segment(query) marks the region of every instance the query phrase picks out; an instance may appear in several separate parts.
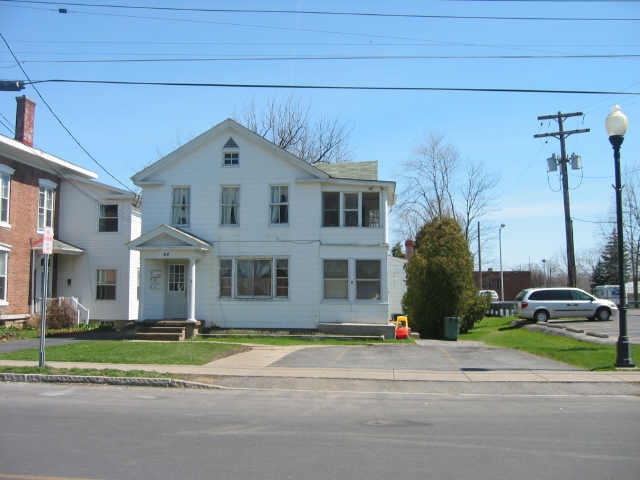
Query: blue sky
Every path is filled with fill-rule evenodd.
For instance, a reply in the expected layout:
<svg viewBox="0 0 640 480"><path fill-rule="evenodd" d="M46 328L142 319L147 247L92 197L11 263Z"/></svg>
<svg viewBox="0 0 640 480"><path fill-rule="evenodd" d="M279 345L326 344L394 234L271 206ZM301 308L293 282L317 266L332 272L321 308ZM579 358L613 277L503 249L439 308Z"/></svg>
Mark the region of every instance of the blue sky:
<svg viewBox="0 0 640 480"><path fill-rule="evenodd" d="M640 4L636 2L302 1L127 1L127 5L208 8L314 10L495 17L491 19L374 17L296 14L174 12L0 1L0 30L32 80L65 79L236 83L574 90L640 92L640 58L567 58L572 55L640 55ZM640 96L622 95L346 91L233 88L192 88L39 83L40 92L83 145L119 179L129 185L131 175L227 117L240 117L252 101L260 107L266 99L294 97L310 105L314 115L340 119L351 128L352 160L379 160L382 179L401 181L403 163L415 156L415 149L429 133L444 135L465 160L483 164L486 171L499 177L493 211L481 220L484 266L498 268L498 227L503 222L503 261L505 268L525 267L544 258L562 261L565 245L563 208L558 173L546 173L546 158L560 151L558 140L533 139L534 134L557 130L557 122L536 120L539 115L581 111L586 115L566 120L565 129L591 128L591 133L569 136L566 151L582 155L582 171L570 171L571 201L577 257L602 247L604 230L609 230L614 210L612 151L603 125L612 105L620 103L631 123L622 150L623 169L640 168L638 128L640 121ZM115 184L62 130L31 87L23 92L37 101L35 143L39 148L97 172L102 182ZM516 56L561 56L565 58L473 59L410 59L85 63L64 63L60 60L202 58L280 56ZM0 79L25 79L6 48L0 44ZM15 115L15 92L0 92L0 120L12 128ZM503 17L562 17L574 20L510 20ZM635 19L631 21L580 21L575 18ZM0 124L0 133L11 136L7 128ZM57 13L58 7L67 7L68 14Z"/></svg>

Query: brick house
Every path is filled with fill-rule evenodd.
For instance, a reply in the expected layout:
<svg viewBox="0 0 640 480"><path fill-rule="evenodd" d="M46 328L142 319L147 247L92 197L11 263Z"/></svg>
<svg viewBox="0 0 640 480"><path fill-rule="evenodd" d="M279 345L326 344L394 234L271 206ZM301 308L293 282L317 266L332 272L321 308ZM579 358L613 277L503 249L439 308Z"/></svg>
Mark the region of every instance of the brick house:
<svg viewBox="0 0 640 480"><path fill-rule="evenodd" d="M95 182L97 174L33 147L35 103L25 96L17 97L15 139L0 135L0 325L26 319L37 310L42 284L44 260L41 242L45 227L51 227L54 233L53 252L49 257L48 297L71 296L76 299L81 296L83 287L95 280L95 271L90 272L86 264L96 257L95 241L100 207L103 203L110 205L128 204L129 209L120 207L120 211L131 213L135 195ZM119 238L115 248L124 256L125 261L108 267L116 271L122 271L121 277L128 295L119 295L118 302L137 313L137 300L130 302L130 292L136 290L135 279L130 287L131 270L137 276L137 264L126 261L131 256L124 243L130 240L130 236ZM137 223L120 221L130 229L139 230L139 214ZM73 193L81 190L85 193L82 200L73 199ZM117 312L118 319L131 318L126 312ZM86 295L81 301L90 304L96 300ZM117 252L108 252L113 259L117 257ZM82 217L85 210L91 213ZM109 201L100 203L102 197ZM115 236L108 239L113 244Z"/></svg>
<svg viewBox="0 0 640 480"><path fill-rule="evenodd" d="M532 286L532 276L530 271L503 271L504 285L504 299L499 299L502 301L512 301L521 290ZM482 272L482 289L495 290L500 295L501 290L500 285L500 271L489 270ZM480 289L480 276L478 271L474 271L474 282L477 289Z"/></svg>

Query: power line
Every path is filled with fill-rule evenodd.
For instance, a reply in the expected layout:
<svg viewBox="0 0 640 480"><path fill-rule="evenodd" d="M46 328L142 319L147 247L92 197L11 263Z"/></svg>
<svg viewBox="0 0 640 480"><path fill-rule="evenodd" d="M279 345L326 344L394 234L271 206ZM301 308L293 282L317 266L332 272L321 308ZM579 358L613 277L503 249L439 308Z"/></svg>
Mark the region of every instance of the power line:
<svg viewBox="0 0 640 480"><path fill-rule="evenodd" d="M177 58L139 58L125 59L121 58L111 59L53 59L49 60L29 59L22 60L22 63L162 63L185 62L232 62L245 61L249 62L260 61L328 61L379 60L509 60L567 59L605 59L640 58L640 54L579 54L577 55L353 55L349 56L337 55L333 56L315 55L291 56L225 57Z"/></svg>
<svg viewBox="0 0 640 480"><path fill-rule="evenodd" d="M632 92L597 90L564 90L542 89L508 88L484 88L436 87L402 86L332 85L277 84L226 83L190 82L156 82L113 80L50 79L43 80L29 80L23 84L56 83L112 85L145 86L205 87L253 88L290 89L317 90L343 90L366 91L438 91L461 92L492 93L522 93L545 94L575 94L598 95L640 95L640 92Z"/></svg>
<svg viewBox="0 0 640 480"><path fill-rule="evenodd" d="M0 37L22 72L29 81L33 89L52 115L60 125L84 153L109 176L121 185L128 191L134 194L137 194L116 177L99 162L84 146L73 134L56 113L37 88L33 83L15 55L6 39L2 33L0 33Z"/></svg>
<svg viewBox="0 0 640 480"><path fill-rule="evenodd" d="M56 2L40 0L0 0L6 3L33 4L56 6L65 5L79 7L161 11L170 12L214 13L233 14L242 13L249 14L298 15L339 16L364 17L402 18L417 19L447 19L509 21L560 21L615 22L640 21L640 18L617 18L583 17L503 16L479 16L443 15L408 13L367 12L327 10L301 10L279 9L237 9L177 7L143 6L117 4L74 2Z"/></svg>

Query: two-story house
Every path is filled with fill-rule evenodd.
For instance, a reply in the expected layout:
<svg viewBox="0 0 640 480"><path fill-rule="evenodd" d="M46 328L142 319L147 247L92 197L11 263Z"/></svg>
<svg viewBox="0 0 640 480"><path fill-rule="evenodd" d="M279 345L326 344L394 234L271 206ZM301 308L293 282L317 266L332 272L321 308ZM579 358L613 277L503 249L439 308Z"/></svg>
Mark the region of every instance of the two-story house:
<svg viewBox="0 0 640 480"><path fill-rule="evenodd" d="M81 309L81 319L124 320L137 318L137 290L138 252L130 252L126 244L140 233L140 221L136 195L96 182L97 174L33 147L35 103L23 95L17 98L15 139L0 135L0 323L23 320L40 310L44 263L41 241L45 228L50 227L54 231L53 254L49 256L48 297L64 297L73 300L75 307Z"/></svg>
<svg viewBox="0 0 640 480"><path fill-rule="evenodd" d="M395 198L395 182L377 180L377 162L326 165L319 168L301 160L232 120L227 119L131 177L143 191L142 235L130 243L131 248L141 252L140 320L181 319L204 322L206 326L265 328L317 328L320 323L387 323L392 313L400 311L398 294L389 288L404 288L389 277L398 278L398 266L389 260L388 211Z"/></svg>

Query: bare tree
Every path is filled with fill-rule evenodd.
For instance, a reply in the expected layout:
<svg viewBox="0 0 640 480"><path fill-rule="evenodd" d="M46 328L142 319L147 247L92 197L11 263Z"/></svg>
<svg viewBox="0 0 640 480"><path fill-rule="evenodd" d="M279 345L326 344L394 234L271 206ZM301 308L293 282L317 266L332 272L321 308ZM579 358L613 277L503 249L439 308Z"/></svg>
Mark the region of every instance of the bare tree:
<svg viewBox="0 0 640 480"><path fill-rule="evenodd" d="M425 142L416 149L416 157L404 163L403 167L406 173L403 178L404 187L400 193L401 200L396 208L396 213L401 220L400 232L408 238L413 238L422 225L435 218L447 216L455 219L460 225L472 251L476 245L472 244L477 234L474 224L491 209L492 198L491 193L498 183L498 178L487 174L480 164L466 164L464 170L460 172L460 155L455 147L445 142L444 136L431 134L425 138Z"/></svg>
<svg viewBox="0 0 640 480"><path fill-rule="evenodd" d="M260 113L253 101L249 106L241 122L247 127L285 150L310 163L324 162L328 163L346 161L351 157L348 146L350 131L346 126L337 119L331 119L324 117L315 120L310 113L311 109L310 105L304 104L292 96L284 100L274 99L269 99Z"/></svg>
<svg viewBox="0 0 640 480"><path fill-rule="evenodd" d="M639 300L640 293L638 290L638 283L640 275L640 195L638 191L640 184L638 176L634 169L625 173L626 183L623 198L624 208L623 210L626 215L624 227L624 239L631 270L631 274L633 286L633 298L636 305Z"/></svg>

